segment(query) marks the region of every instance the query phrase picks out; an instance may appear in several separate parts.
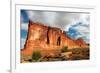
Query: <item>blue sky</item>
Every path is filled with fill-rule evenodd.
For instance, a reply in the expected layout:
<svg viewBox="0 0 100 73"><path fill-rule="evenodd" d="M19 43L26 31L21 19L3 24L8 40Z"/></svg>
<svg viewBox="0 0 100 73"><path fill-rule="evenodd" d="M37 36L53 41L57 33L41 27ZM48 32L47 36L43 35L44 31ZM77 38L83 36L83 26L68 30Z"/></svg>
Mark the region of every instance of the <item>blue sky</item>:
<svg viewBox="0 0 100 73"><path fill-rule="evenodd" d="M48 26L61 28L62 30L66 31L66 35L67 33L71 38L76 39L80 38L80 37L84 39L84 42L85 40L88 44L89 42L89 21L90 19L89 14L85 13L81 13L67 12L56 12L42 11L22 10L20 11L21 15L20 18L21 16L21 49L22 49L25 43L26 37L27 37L28 27L28 21L30 20L34 22L39 22L44 24Z"/></svg>

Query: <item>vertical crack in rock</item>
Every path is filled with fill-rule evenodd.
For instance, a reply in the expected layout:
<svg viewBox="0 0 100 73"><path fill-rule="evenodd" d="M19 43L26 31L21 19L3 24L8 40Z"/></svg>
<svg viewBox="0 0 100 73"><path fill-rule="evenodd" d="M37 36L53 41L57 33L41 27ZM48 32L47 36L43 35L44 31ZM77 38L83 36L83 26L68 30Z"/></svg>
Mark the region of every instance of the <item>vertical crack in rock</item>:
<svg viewBox="0 0 100 73"><path fill-rule="evenodd" d="M50 42L49 38L49 34L50 26L48 27L47 36L47 44L51 43Z"/></svg>
<svg viewBox="0 0 100 73"><path fill-rule="evenodd" d="M57 40L57 45L60 46L61 39L60 35Z"/></svg>

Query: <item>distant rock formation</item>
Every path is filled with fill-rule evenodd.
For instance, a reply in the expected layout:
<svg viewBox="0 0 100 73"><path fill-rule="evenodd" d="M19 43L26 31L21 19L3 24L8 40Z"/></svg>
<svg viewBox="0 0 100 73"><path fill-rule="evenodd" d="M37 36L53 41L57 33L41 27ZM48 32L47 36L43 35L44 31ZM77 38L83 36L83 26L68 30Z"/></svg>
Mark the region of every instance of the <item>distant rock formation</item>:
<svg viewBox="0 0 100 73"><path fill-rule="evenodd" d="M84 42L82 38L75 40L71 39L69 36L64 33L64 31L63 31L59 28L47 26L43 24L36 22L38 23L30 21L29 20L28 31L27 38L23 49L21 51L22 54L28 54L26 55L31 54L32 54L33 51L38 50L43 51L41 52L53 50L58 50L65 46L69 48L67 49L78 48L88 48L89 46Z"/></svg>

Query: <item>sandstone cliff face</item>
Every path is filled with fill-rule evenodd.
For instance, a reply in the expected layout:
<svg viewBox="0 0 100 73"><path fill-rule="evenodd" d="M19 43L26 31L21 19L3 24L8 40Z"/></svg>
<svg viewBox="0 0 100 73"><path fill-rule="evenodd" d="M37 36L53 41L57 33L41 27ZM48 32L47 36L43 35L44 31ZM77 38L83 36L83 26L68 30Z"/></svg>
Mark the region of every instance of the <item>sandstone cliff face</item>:
<svg viewBox="0 0 100 73"><path fill-rule="evenodd" d="M77 48L85 48L89 46L81 39L75 40L74 40L69 37L70 36L65 35L63 31L59 28L46 26L40 23L36 23L29 21L28 31L27 38L25 43L24 48L21 52L21 53L26 54L32 54L33 51L38 50L39 50L44 53L45 51L48 52L46 51L50 51L52 50L52 53L56 53L57 52L53 51L54 50L58 50L65 46L69 47L68 48L68 49Z"/></svg>

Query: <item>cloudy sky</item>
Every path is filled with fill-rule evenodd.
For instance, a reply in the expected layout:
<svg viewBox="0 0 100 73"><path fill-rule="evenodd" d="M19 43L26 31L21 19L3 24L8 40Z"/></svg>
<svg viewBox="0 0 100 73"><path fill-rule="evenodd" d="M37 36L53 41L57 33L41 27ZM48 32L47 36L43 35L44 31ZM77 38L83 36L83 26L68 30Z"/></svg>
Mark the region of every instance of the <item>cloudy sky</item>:
<svg viewBox="0 0 100 73"><path fill-rule="evenodd" d="M28 21L30 20L34 22L39 22L44 24L48 26L56 27L60 28L65 31L66 31L67 36L68 35L73 39L77 39L81 37L82 38L88 43L89 43L89 19L90 21L89 14L87 13L82 13L76 12L78 13L74 12L58 12L42 11L26 10L22 10L20 11L21 15L20 18L21 16L21 48L23 48L25 42L26 36L27 38L28 26Z"/></svg>

